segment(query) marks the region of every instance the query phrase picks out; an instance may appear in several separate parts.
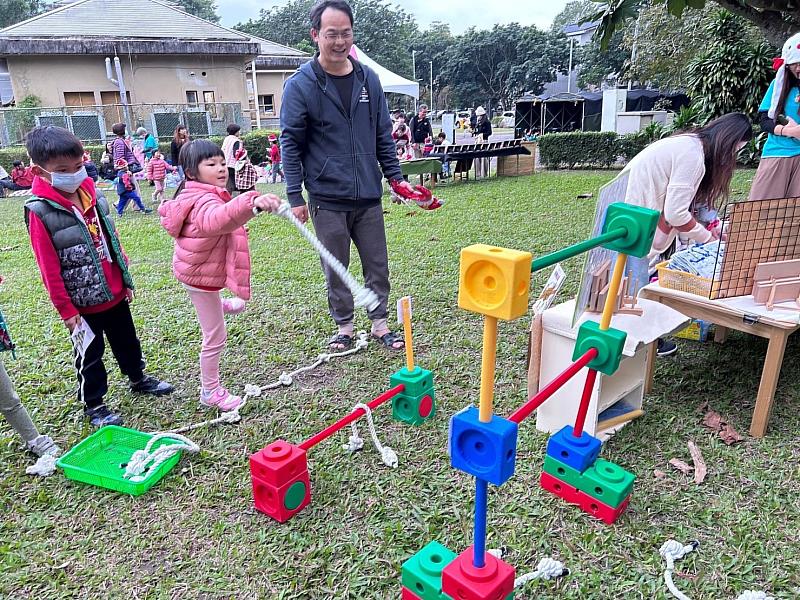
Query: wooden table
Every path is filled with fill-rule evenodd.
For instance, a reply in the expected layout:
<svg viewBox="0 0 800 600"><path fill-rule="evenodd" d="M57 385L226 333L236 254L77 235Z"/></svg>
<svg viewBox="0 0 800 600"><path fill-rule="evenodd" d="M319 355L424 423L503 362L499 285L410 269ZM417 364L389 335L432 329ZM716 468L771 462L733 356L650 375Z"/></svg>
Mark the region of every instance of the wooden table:
<svg viewBox="0 0 800 600"><path fill-rule="evenodd" d="M750 435L759 439L765 435L772 408L788 337L800 328L800 324L776 320L762 316L755 318L738 309L716 300L712 300L702 296L680 292L661 287L656 283L644 287L640 292L641 297L660 302L690 317L705 320L719 326L715 335L715 342L724 342L727 329L732 329L768 339L768 345L750 428ZM645 389L646 394L651 390L656 354L653 350L648 361Z"/></svg>

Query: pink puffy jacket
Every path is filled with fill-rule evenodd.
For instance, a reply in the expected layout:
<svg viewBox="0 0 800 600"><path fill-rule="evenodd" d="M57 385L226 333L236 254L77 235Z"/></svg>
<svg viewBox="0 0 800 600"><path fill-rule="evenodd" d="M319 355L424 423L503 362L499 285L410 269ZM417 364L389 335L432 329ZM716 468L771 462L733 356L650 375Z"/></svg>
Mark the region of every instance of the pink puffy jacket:
<svg viewBox="0 0 800 600"><path fill-rule="evenodd" d="M250 300L250 259L246 232L243 226L253 215L253 201L259 195L255 191L243 194L233 199L225 188L193 181L187 181L184 189L175 199L162 203L159 209L162 225L175 240L173 271L178 280L188 285L204 288L227 288L242 300Z"/></svg>

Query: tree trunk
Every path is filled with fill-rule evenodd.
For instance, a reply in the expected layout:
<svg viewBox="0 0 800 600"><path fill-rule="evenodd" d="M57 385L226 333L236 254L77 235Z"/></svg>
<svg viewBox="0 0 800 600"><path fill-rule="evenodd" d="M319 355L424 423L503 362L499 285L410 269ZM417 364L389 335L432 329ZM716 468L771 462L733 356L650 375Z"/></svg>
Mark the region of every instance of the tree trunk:
<svg viewBox="0 0 800 600"><path fill-rule="evenodd" d="M741 4L738 0L714 0L718 5L733 13L741 16L755 24L764 35L768 42L780 50L787 38L800 29L800 11L794 10L787 10L782 12L770 10L757 10L750 6Z"/></svg>

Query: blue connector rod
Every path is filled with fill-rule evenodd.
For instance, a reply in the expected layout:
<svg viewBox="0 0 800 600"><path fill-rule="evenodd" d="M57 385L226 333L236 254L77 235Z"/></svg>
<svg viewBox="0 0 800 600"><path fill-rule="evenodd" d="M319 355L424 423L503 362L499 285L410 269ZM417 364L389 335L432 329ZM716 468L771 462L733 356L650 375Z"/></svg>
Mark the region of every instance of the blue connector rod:
<svg viewBox="0 0 800 600"><path fill-rule="evenodd" d="M487 510L487 503L488 481L476 477L476 494L475 503L474 528L473 565L477 568L483 568L485 564L486 536Z"/></svg>

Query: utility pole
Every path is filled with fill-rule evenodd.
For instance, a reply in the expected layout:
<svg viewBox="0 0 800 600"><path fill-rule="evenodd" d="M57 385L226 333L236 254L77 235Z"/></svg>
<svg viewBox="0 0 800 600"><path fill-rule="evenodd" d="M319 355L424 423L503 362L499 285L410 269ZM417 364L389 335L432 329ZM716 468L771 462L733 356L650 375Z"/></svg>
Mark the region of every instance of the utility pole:
<svg viewBox="0 0 800 600"><path fill-rule="evenodd" d="M571 79L573 60L573 51L574 37L570 36L569 40L570 44L569 49L569 62L567 78L567 93L571 93Z"/></svg>
<svg viewBox="0 0 800 600"><path fill-rule="evenodd" d="M433 61L430 61L430 110L432 114L434 111L434 101L433 78Z"/></svg>
<svg viewBox="0 0 800 600"><path fill-rule="evenodd" d="M412 69L413 75L412 80L417 83L416 73L416 69L415 60L416 50L412 50ZM414 98L414 112L417 113L418 109L418 98Z"/></svg>

